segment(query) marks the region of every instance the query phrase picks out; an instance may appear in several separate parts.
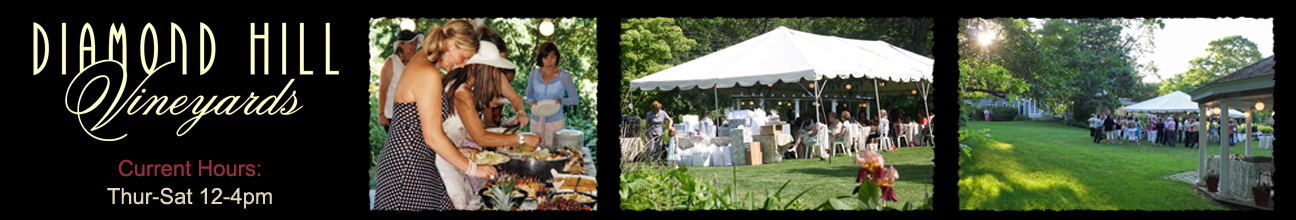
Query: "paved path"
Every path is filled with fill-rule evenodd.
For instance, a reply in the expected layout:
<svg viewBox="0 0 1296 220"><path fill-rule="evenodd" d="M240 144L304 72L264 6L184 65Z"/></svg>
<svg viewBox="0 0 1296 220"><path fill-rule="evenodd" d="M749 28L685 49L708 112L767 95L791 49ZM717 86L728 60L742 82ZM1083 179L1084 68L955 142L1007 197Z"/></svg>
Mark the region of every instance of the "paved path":
<svg viewBox="0 0 1296 220"><path fill-rule="evenodd" d="M1197 171L1185 171L1187 172L1178 173L1167 176L1164 178L1169 179L1176 180L1186 182L1190 184L1196 184L1196 182L1200 180L1197 176Z"/></svg>

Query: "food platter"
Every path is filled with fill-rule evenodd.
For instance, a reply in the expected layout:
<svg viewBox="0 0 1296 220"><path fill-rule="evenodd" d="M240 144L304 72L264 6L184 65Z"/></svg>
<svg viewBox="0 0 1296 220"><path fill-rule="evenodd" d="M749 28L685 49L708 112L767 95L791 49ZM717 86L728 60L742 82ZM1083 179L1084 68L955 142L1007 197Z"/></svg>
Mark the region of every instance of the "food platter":
<svg viewBox="0 0 1296 220"><path fill-rule="evenodd" d="M597 197L598 196L586 193L568 192L559 192L550 195L549 200L557 200L560 198L573 201L587 208L592 208L597 202Z"/></svg>
<svg viewBox="0 0 1296 220"><path fill-rule="evenodd" d="M505 163L512 159L507 156L496 153L492 151L481 151L472 157L474 163L479 164L497 165Z"/></svg>
<svg viewBox="0 0 1296 220"><path fill-rule="evenodd" d="M591 176L564 174L559 173L555 170L551 170L553 177L553 184L556 192L573 192L589 193L597 196L597 188L598 182L595 177Z"/></svg>

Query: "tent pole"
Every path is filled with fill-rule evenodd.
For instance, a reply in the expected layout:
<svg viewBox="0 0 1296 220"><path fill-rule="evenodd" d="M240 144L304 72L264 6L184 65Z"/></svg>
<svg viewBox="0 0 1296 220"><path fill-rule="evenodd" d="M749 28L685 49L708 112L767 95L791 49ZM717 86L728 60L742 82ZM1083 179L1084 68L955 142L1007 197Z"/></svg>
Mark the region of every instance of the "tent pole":
<svg viewBox="0 0 1296 220"><path fill-rule="evenodd" d="M923 85L921 81L920 80L919 85L923 90L924 108L925 106L924 112L926 112L928 121L928 124L926 125L929 130L929 134L934 134L932 128L930 121L931 117L930 108L928 105L928 101L927 99L930 87L930 82L927 83L925 87L921 85ZM934 145L935 144L927 143L930 145ZM934 142L934 137L932 141Z"/></svg>
<svg viewBox="0 0 1296 220"><path fill-rule="evenodd" d="M880 96L878 90L879 90L877 80L875 77L873 80L875 84L874 89L875 87L875 106L878 111L879 115L879 120L886 116L881 114L880 103Z"/></svg>

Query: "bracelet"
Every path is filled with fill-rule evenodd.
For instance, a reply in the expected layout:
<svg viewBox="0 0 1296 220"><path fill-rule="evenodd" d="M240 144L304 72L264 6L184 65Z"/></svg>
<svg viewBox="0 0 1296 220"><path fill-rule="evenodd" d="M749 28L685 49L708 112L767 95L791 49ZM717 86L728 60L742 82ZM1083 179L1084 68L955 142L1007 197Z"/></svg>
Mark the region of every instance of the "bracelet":
<svg viewBox="0 0 1296 220"><path fill-rule="evenodd" d="M517 135L518 140L518 144L521 145L525 144L524 139L525 141L523 134L519 133Z"/></svg>
<svg viewBox="0 0 1296 220"><path fill-rule="evenodd" d="M477 164L474 162L470 160L469 161L469 168L467 172L465 173L469 176L474 176L474 175L476 171Z"/></svg>

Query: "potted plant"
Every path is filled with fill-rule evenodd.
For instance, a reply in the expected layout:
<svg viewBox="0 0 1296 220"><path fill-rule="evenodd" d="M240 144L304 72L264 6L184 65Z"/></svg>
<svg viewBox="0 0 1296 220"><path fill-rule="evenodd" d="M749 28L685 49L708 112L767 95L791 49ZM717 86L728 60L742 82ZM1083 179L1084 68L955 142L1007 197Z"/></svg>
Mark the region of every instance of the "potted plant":
<svg viewBox="0 0 1296 220"><path fill-rule="evenodd" d="M1207 175L1206 177L1206 181L1207 187L1209 192L1217 192L1218 183L1219 179L1219 175L1215 172L1213 170L1209 170Z"/></svg>
<svg viewBox="0 0 1296 220"><path fill-rule="evenodd" d="M1252 187L1254 198L1256 206L1267 207L1270 195L1271 189L1272 191L1272 186L1267 183L1262 182Z"/></svg>

